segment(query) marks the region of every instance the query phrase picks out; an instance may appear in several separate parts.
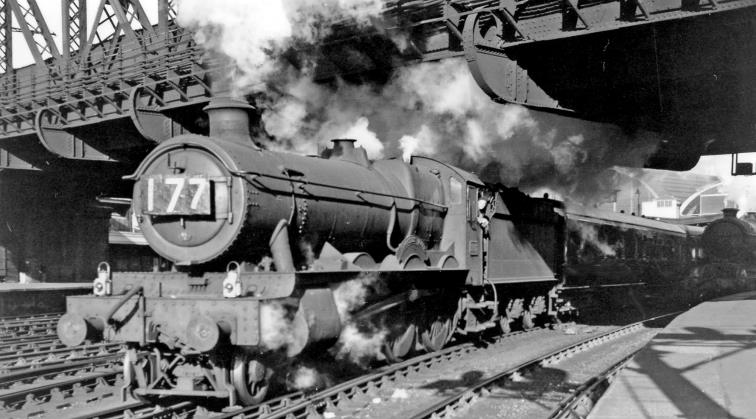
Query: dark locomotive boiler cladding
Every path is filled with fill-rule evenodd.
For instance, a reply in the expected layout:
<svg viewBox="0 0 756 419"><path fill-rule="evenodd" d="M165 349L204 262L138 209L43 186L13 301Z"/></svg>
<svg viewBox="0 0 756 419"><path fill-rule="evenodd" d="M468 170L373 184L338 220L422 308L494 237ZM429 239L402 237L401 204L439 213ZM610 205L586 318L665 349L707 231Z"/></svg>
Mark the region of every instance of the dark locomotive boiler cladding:
<svg viewBox="0 0 756 419"><path fill-rule="evenodd" d="M756 247L756 226L747 220L737 218L738 209L732 208L725 208L723 211L723 217L713 222L705 229L703 240L704 251L707 256L721 260L725 260L733 262L751 262L755 256L754 251Z"/></svg>
<svg viewBox="0 0 756 419"><path fill-rule="evenodd" d="M207 107L211 126L211 137L185 136L162 144L144 162L133 177L137 180L134 196L135 208L143 208L142 230L154 249L164 257L186 265L233 260L256 262L270 251L269 241L283 234L289 236L295 266L302 266L328 242L340 249L361 249L379 261L413 231L428 249L438 247L443 224L442 189L440 178L428 172L421 172L397 160L369 162L364 149L355 147L353 139L334 140L333 148L326 151L325 158L314 158L265 150L256 147L249 136L246 104L225 99L216 100ZM277 263L284 256L273 253Z"/></svg>
<svg viewBox="0 0 756 419"><path fill-rule="evenodd" d="M421 347L425 351L438 350L454 336L494 330L507 331L512 323L528 327L559 313L558 289L563 261L564 224L560 202L522 197L509 200L503 190L485 186L475 175L429 158L413 157L409 164L397 159L371 161L353 139L338 139L317 158L259 148L249 136L248 103L227 98L215 98L206 108L210 122L210 136L182 135L159 144L130 178L135 181L133 207L149 245L160 255L175 263L179 272L142 274L99 272L92 296L68 298L68 310L58 325L59 336L68 346L99 339L125 341L129 349L124 362L126 386L137 396L227 397L229 403L258 404L266 394L274 365L279 372L300 353L331 348L347 327L356 327L359 333L381 333L380 353L389 361L399 360ZM343 290L358 286L360 298L347 297ZM555 240L533 246L530 240Z"/></svg>
<svg viewBox="0 0 756 419"><path fill-rule="evenodd" d="M724 208L723 217L709 224L704 231L701 242L703 249L703 263L698 268L694 279L696 283L691 288L695 287L699 297L703 297L728 292L735 292L752 289L756 286L756 230L756 221L752 212L741 218L736 217L738 210L734 208Z"/></svg>

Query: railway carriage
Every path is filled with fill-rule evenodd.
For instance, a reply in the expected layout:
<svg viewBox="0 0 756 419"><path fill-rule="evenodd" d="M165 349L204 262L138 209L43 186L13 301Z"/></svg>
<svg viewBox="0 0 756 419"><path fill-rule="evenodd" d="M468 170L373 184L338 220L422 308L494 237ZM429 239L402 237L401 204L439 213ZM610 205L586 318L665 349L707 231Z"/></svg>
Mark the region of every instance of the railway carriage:
<svg viewBox="0 0 756 419"><path fill-rule="evenodd" d="M688 273L699 249L698 238L703 232L703 228L678 225L651 219L618 213L587 208L573 207L568 212L569 233L566 280L566 288L590 288L641 285L668 285L676 283Z"/></svg>

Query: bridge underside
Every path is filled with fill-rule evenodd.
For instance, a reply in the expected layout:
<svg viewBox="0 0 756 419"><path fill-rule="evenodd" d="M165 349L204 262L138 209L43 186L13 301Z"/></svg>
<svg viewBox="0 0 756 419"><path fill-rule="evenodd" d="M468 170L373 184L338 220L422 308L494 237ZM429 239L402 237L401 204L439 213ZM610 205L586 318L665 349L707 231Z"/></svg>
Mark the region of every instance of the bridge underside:
<svg viewBox="0 0 756 419"><path fill-rule="evenodd" d="M707 16L696 16L628 26L608 31L597 31L583 35L508 47L497 52L479 45L473 53L465 53L477 81L494 100L512 102L587 119L620 125L628 130L646 130L660 133L665 142L659 154L649 162L651 166L682 170L691 168L701 154L718 154L756 150L756 8L752 8Z"/></svg>
<svg viewBox="0 0 756 419"><path fill-rule="evenodd" d="M479 1L439 2L388 2L384 14L387 26L373 32L340 27L320 48L319 78L354 77L356 73L390 73L393 66L464 56L478 85L495 101L513 103L590 120L618 125L630 132L647 130L659 133L665 141L648 164L652 167L683 170L693 166L700 155L756 150L756 0L576 0ZM225 64L211 58L193 41L189 32L165 20L158 25L138 31L119 32L101 44L88 46L71 60L80 64L62 72L60 63L52 59L0 75L0 169L47 170L88 162L128 171L158 142L184 132L206 133L206 121L202 108L211 95L211 75ZM348 66L339 58L356 49L366 58L363 66ZM400 33L409 41L403 50L388 40Z"/></svg>

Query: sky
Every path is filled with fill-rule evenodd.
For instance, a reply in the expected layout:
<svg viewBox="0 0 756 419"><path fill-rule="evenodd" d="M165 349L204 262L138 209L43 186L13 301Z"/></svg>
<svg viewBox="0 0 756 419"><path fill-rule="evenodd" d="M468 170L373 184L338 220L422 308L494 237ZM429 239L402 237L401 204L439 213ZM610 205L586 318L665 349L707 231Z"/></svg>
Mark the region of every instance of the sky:
<svg viewBox="0 0 756 419"><path fill-rule="evenodd" d="M61 49L63 31L61 25L62 21L61 4L61 0L38 0L37 2L43 14L50 31L55 34L54 37L58 48ZM33 58L27 46L22 33L18 32L13 32L13 59L15 68L22 67L33 63ZM151 22L157 23L157 0L140 0L141 3ZM88 24L89 29L93 28L93 23L97 9L101 0L87 0ZM14 15L14 27L19 27Z"/></svg>
<svg viewBox="0 0 756 419"><path fill-rule="evenodd" d="M728 194L728 199L736 202L739 208L743 211L756 211L756 176L731 176L731 155L717 155L715 156L702 156L698 163L690 172L718 176L723 182L723 191ZM738 156L738 162L750 162L754 164L754 168L756 168L756 153L744 153Z"/></svg>

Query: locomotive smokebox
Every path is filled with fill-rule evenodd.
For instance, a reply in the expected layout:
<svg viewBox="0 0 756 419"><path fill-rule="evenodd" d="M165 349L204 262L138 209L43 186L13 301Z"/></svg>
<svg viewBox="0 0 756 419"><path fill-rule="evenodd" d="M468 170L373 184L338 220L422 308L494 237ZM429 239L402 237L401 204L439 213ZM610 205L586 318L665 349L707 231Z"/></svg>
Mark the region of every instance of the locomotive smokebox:
<svg viewBox="0 0 756 419"><path fill-rule="evenodd" d="M250 136L249 123L249 111L255 108L244 101L228 97L219 97L213 99L203 110L208 113L210 130L210 136L224 139L244 144L253 144Z"/></svg>
<svg viewBox="0 0 756 419"><path fill-rule="evenodd" d="M232 261L258 263L267 256L273 256L277 271L292 272L298 267L311 265L327 241L341 252L358 251L368 253L373 260L382 260L408 237L415 235L432 247L439 242L443 228L444 200L444 179L429 171L421 170L398 160L369 161L365 150L350 139L335 140L332 147L317 158L258 148L250 137L250 104L226 97L218 97L205 107L209 116L210 136L188 134L175 137L159 144L128 179L136 180L132 202L146 240L157 253L180 266L205 265L204 269L217 269ZM203 323L198 331L212 330Z"/></svg>

